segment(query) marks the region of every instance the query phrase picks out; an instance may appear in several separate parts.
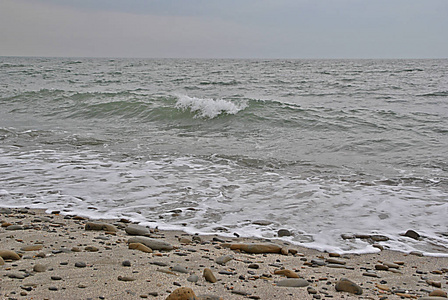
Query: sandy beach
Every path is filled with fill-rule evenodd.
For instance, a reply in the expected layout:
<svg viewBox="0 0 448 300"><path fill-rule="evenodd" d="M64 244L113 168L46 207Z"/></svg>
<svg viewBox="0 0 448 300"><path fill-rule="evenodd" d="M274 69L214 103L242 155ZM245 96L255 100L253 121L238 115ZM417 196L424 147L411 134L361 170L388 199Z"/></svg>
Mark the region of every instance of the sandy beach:
<svg viewBox="0 0 448 300"><path fill-rule="evenodd" d="M417 253L409 254L384 250L376 254L342 255L335 253L325 253L277 241L192 235L177 231L162 231L133 224L126 220L89 220L80 216L65 215L54 212L48 214L41 210L1 208L0 213L1 226L0 231L0 299L217 299L443 299L436 296L446 297L448 278L448 258L427 257Z"/></svg>

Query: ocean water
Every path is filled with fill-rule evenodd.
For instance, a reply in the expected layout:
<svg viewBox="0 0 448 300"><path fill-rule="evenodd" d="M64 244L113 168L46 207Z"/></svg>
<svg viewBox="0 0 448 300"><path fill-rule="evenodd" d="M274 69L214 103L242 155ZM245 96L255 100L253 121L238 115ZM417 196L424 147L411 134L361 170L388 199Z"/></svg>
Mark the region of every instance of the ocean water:
<svg viewBox="0 0 448 300"><path fill-rule="evenodd" d="M429 255L448 256L448 60L232 60L24 58L0 57L0 205L6 207L34 207L99 218L122 217L164 229L179 229L192 233L212 233L276 239L278 229L289 229L294 235L280 239L308 247L329 251L362 253L379 251L367 240L343 240L341 234L382 234L390 239L379 243L387 248L406 252L417 250ZM423 236L419 241L401 235L411 228Z"/></svg>

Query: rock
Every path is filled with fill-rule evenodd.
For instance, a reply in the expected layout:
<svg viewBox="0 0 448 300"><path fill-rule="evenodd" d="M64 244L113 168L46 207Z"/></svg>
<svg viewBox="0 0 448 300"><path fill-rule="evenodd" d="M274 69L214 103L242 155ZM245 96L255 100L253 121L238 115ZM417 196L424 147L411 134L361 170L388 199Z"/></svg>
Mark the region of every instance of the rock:
<svg viewBox="0 0 448 300"><path fill-rule="evenodd" d="M288 278L299 278L298 274L295 272L291 270L285 269L281 269L283 270L275 270L274 273L276 275L286 276Z"/></svg>
<svg viewBox="0 0 448 300"><path fill-rule="evenodd" d="M39 244L35 244L37 245L29 245L22 247L21 248L22 251L38 251L43 249L43 245Z"/></svg>
<svg viewBox="0 0 448 300"><path fill-rule="evenodd" d="M187 281L195 283L199 280L199 277L195 274L190 275L187 279Z"/></svg>
<svg viewBox="0 0 448 300"><path fill-rule="evenodd" d="M259 269L260 266L259 265L255 263L252 263L248 265L248 268L253 269Z"/></svg>
<svg viewBox="0 0 448 300"><path fill-rule="evenodd" d="M382 235L371 235L370 238L374 241L378 242L383 241L387 241L390 239L386 236Z"/></svg>
<svg viewBox="0 0 448 300"><path fill-rule="evenodd" d="M309 283L307 280L294 278L289 278L291 279L286 279L282 280L277 283L277 286L288 287L304 287L309 285Z"/></svg>
<svg viewBox="0 0 448 300"><path fill-rule="evenodd" d="M167 300L195 300L197 299L196 296L194 292L191 288L185 287L180 287L172 292L166 299Z"/></svg>
<svg viewBox="0 0 448 300"><path fill-rule="evenodd" d="M219 296L206 294L203 294L196 297L197 300L223 300L225 299Z"/></svg>
<svg viewBox="0 0 448 300"><path fill-rule="evenodd" d="M420 300L443 300L443 297L433 296L426 296L428 297L422 297L418 299Z"/></svg>
<svg viewBox="0 0 448 300"><path fill-rule="evenodd" d="M122 262L122 266L129 267L131 266L131 262L129 260L125 260Z"/></svg>
<svg viewBox="0 0 448 300"><path fill-rule="evenodd" d="M389 268L399 269L400 266L398 264L389 262L383 262L383 265L388 267Z"/></svg>
<svg viewBox="0 0 448 300"><path fill-rule="evenodd" d="M249 244L223 244L223 246L227 247L227 246L232 250L240 250L249 253L257 254L266 253L280 253L281 251L281 247L275 244L271 243L251 243Z"/></svg>
<svg viewBox="0 0 448 300"><path fill-rule="evenodd" d="M101 223L88 222L85 226L85 230L93 230L100 231L115 232L117 231L116 227L113 225L105 223Z"/></svg>
<svg viewBox="0 0 448 300"><path fill-rule="evenodd" d="M60 280L61 280L63 279L59 276L51 276L52 281L53 280L57 280L55 281Z"/></svg>
<svg viewBox="0 0 448 300"><path fill-rule="evenodd" d="M339 257L342 256L338 253L330 252L329 255L329 257Z"/></svg>
<svg viewBox="0 0 448 300"><path fill-rule="evenodd" d="M21 225L9 225L11 226L7 226L6 229L7 230L22 230L25 228Z"/></svg>
<svg viewBox="0 0 448 300"><path fill-rule="evenodd" d="M409 230L403 235L417 240L420 239L420 233L419 235L416 231L412 230Z"/></svg>
<svg viewBox="0 0 448 300"><path fill-rule="evenodd" d="M324 260L320 259L319 259L315 258L317 259L312 259L311 262L311 264L320 266L324 266L326 264Z"/></svg>
<svg viewBox="0 0 448 300"><path fill-rule="evenodd" d="M429 296L436 297L442 297L447 298L447 292L446 292L442 290L438 289L436 290L435 290L430 293L429 292Z"/></svg>
<svg viewBox="0 0 448 300"><path fill-rule="evenodd" d="M184 267L179 265L177 265L171 268L172 271L186 274L190 271L186 270L188 269Z"/></svg>
<svg viewBox="0 0 448 300"><path fill-rule="evenodd" d="M357 237L353 234L341 234L341 238L344 239L354 239Z"/></svg>
<svg viewBox="0 0 448 300"><path fill-rule="evenodd" d="M96 247L94 246L93 246L86 246L85 249L86 251L91 252L96 252L100 250Z"/></svg>
<svg viewBox="0 0 448 300"><path fill-rule="evenodd" d="M385 291L391 291L390 287L386 286L388 285L380 284L376 283L375 286L379 289Z"/></svg>
<svg viewBox="0 0 448 300"><path fill-rule="evenodd" d="M411 251L410 254L413 255L421 257L423 256L423 253L419 251Z"/></svg>
<svg viewBox="0 0 448 300"><path fill-rule="evenodd" d="M380 264L376 264L375 267L376 270L382 270L386 271L390 268L386 265Z"/></svg>
<svg viewBox="0 0 448 300"><path fill-rule="evenodd" d="M325 260L327 261L325 262L333 264L345 265L346 263L345 261L337 259L331 258Z"/></svg>
<svg viewBox="0 0 448 300"><path fill-rule="evenodd" d="M251 223L253 224L262 226L266 226L269 225L273 223L272 221L264 220L256 220Z"/></svg>
<svg viewBox="0 0 448 300"><path fill-rule="evenodd" d="M157 250L168 251L175 249L174 248L170 243L152 238L140 236L135 236L137 237L133 237L128 240L128 243L140 243L145 245L153 250Z"/></svg>
<svg viewBox="0 0 448 300"><path fill-rule="evenodd" d="M278 237L291 236L292 234L289 230L285 229L279 229L277 233Z"/></svg>
<svg viewBox="0 0 448 300"><path fill-rule="evenodd" d="M25 274L23 273L9 273L5 275L8 276L10 278L20 279L24 279L25 278Z"/></svg>
<svg viewBox="0 0 448 300"><path fill-rule="evenodd" d="M75 267L81 268L85 268L86 267L86 263L84 262L76 262L75 265Z"/></svg>
<svg viewBox="0 0 448 300"><path fill-rule="evenodd" d="M209 268L205 268L203 272L203 277L209 282L213 283L217 282L217 280L213 273L212 272Z"/></svg>
<svg viewBox="0 0 448 300"><path fill-rule="evenodd" d="M19 260L21 257L15 252L11 250L0 250L0 257L1 257L5 260L9 260L7 259L14 260Z"/></svg>
<svg viewBox="0 0 448 300"><path fill-rule="evenodd" d="M33 271L38 272L45 272L47 268L47 266L42 264L38 264L40 263L36 264L33 267Z"/></svg>
<svg viewBox="0 0 448 300"><path fill-rule="evenodd" d="M126 276L118 276L117 280L118 279L120 281L135 281L136 279L132 277Z"/></svg>
<svg viewBox="0 0 448 300"><path fill-rule="evenodd" d="M439 288L441 288L441 283L440 281L426 280L426 283L432 286Z"/></svg>
<svg viewBox="0 0 448 300"><path fill-rule="evenodd" d="M150 236L150 230L146 227L140 225L134 224L130 224L132 225L128 225L125 229L125 232L130 235L143 236Z"/></svg>
<svg viewBox="0 0 448 300"><path fill-rule="evenodd" d="M151 253L153 252L151 248L148 247L141 243L130 243L129 245L129 249L133 249L141 251L147 253Z"/></svg>
<svg viewBox="0 0 448 300"><path fill-rule="evenodd" d="M233 259L233 256L231 255L226 255L224 256L223 256L216 258L215 262L218 264L223 265L224 265L229 261Z"/></svg>
<svg viewBox="0 0 448 300"><path fill-rule="evenodd" d="M335 287L336 291L342 292L347 292L352 293L357 295L361 295L363 291L362 292L362 288L355 283L345 278L341 278L337 283Z"/></svg>
<svg viewBox="0 0 448 300"><path fill-rule="evenodd" d="M0 265L4 265L5 263L5 262L1 256L0 257Z"/></svg>

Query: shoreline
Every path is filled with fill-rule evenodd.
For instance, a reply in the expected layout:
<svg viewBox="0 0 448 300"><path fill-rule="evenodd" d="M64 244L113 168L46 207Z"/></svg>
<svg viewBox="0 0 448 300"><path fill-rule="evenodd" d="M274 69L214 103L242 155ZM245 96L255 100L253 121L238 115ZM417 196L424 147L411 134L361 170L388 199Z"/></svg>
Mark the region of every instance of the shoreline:
<svg viewBox="0 0 448 300"><path fill-rule="evenodd" d="M0 296L7 299L165 299L178 288L191 288L199 299L400 299L404 298L423 299L435 291L441 295L446 295L448 280L448 257L423 256L388 250L365 254L340 254L323 252L274 239L270 240L257 238L227 237L215 235L192 235L181 231L161 230L136 225L126 220L90 220L83 217L53 213L47 214L44 209L10 208L0 208L0 244L0 256L4 256L4 264L0 266ZM361 290L338 291L336 287L345 289L341 278L347 278ZM203 275L205 269L209 269L218 282L211 283ZM11 259L11 251L19 255L19 259ZM246 247L257 245L255 250ZM146 245L148 236L152 242ZM360 295L352 293L361 291Z"/></svg>

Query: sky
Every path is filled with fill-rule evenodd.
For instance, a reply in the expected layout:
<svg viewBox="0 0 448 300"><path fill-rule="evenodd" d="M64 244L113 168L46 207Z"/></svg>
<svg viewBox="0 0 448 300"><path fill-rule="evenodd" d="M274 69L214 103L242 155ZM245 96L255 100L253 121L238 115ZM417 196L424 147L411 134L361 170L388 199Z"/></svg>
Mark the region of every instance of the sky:
<svg viewBox="0 0 448 300"><path fill-rule="evenodd" d="M176 58L422 58L448 58L448 0L0 0L0 56L99 57Z"/></svg>

